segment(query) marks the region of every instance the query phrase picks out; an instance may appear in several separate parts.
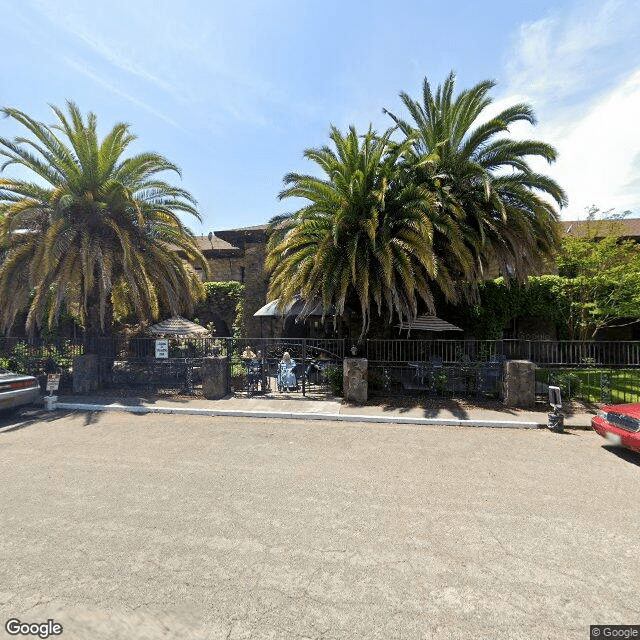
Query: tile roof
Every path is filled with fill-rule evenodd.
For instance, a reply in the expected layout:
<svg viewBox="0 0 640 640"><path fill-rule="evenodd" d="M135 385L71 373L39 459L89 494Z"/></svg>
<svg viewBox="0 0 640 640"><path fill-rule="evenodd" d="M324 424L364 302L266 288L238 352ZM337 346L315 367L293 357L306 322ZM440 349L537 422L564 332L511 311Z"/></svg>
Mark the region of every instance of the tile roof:
<svg viewBox="0 0 640 640"><path fill-rule="evenodd" d="M195 238L198 246L201 251L222 250L237 250L238 248L230 243L214 235L211 240L211 242L207 236L196 236Z"/></svg>
<svg viewBox="0 0 640 640"><path fill-rule="evenodd" d="M254 231L264 231L268 230L269 226L268 224L263 224L261 225L251 226L247 227L219 230L221 232L233 232Z"/></svg>
<svg viewBox="0 0 640 640"><path fill-rule="evenodd" d="M578 237L585 236L590 228L596 228L598 237L610 234L618 235L621 237L640 237L640 218L628 218L617 221L599 220L594 221L576 220L572 221L562 220L560 222L563 232Z"/></svg>

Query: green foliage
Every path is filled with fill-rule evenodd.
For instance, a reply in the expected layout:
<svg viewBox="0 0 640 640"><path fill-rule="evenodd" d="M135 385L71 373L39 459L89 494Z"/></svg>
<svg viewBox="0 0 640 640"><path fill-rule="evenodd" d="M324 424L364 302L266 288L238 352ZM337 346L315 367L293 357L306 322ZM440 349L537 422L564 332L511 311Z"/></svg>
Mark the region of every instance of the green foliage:
<svg viewBox="0 0 640 640"><path fill-rule="evenodd" d="M583 339L593 338L603 327L620 326L640 321L640 245L631 240L620 240L622 229L617 220L590 220L581 226L581 235L564 237L557 262L559 275L566 277L563 292L570 307L567 322L571 335Z"/></svg>
<svg viewBox="0 0 640 640"><path fill-rule="evenodd" d="M52 106L58 123L48 126L15 109L6 108L1 111L22 126L29 137L0 138L0 155L7 159L1 170L15 164L32 175L27 179L0 177L0 246L6 246L6 256L0 268L0 295L5 302L0 309L0 328L7 331L21 311L27 309L26 330L32 332L44 325L52 327L58 324L61 310L64 306L86 327L88 337L104 331L112 316L157 319L161 312L177 313L192 309L205 292L192 265L199 265L207 272L208 266L193 237L180 220L180 214L187 213L199 218L192 196L186 191L169 184L157 175L167 171L179 172L178 168L158 153L143 153L125 158L123 153L135 139L125 123L117 123L102 140L98 139L96 115L89 113L84 117L75 104L67 102L68 114Z"/></svg>
<svg viewBox="0 0 640 640"><path fill-rule="evenodd" d="M73 358L80 354L81 350L68 339L58 345L45 345L41 347L35 347L23 341L18 342L11 348L10 352L0 356L0 368L6 368L16 373L29 374L35 366L53 372L61 370L69 370L72 365Z"/></svg>
<svg viewBox="0 0 640 640"><path fill-rule="evenodd" d="M523 103L509 107L481 125L494 83L485 81L453 97L455 79L452 73L434 94L425 78L421 101L414 101L404 92L400 96L411 117L406 121L389 113L397 127L378 136L371 128L360 137L353 125L345 135L332 126L330 136L333 145L305 151L305 157L316 163L324 174L322 178L297 173L287 174L280 198L297 197L307 201L295 214L274 217L265 266L271 273L269 299L279 298L284 306L298 295L307 303L300 316L316 307L319 298L325 308L342 315L347 304L361 307L362 327L360 339L369 331L371 317L377 313L388 320L412 321L423 307L435 312L434 294L453 304L463 300L477 300L477 284L493 266L523 282L529 274L540 272L558 247L559 231L555 206L565 206L566 194L551 178L533 171L527 160L533 156L553 162L557 154L551 146L534 140L512 140L507 136L511 125L520 121L536 123L531 107ZM391 139L397 129L404 137L399 143ZM488 332L496 333L490 322L485 317Z"/></svg>
<svg viewBox="0 0 640 640"><path fill-rule="evenodd" d="M530 276L524 286L514 282L510 282L501 277L481 283L478 288L480 302L468 307L468 316L471 320L469 326L477 339L499 339L503 329L511 319L521 316L541 316L550 318L557 326L565 326L569 313L569 304L564 294L566 279L556 275Z"/></svg>
<svg viewBox="0 0 640 640"><path fill-rule="evenodd" d="M325 368L323 374L329 384L333 394L340 397L343 395L343 367L338 365L332 365Z"/></svg>
<svg viewBox="0 0 640 640"><path fill-rule="evenodd" d="M244 320L245 284L235 281L230 281L226 282L203 282L207 302L214 304L223 304L225 299L229 299L235 303L235 317L232 326L233 337L238 340L244 337L245 331Z"/></svg>
<svg viewBox="0 0 640 640"><path fill-rule="evenodd" d="M226 281L224 282L204 282L203 284L206 294L207 300L212 301L216 295L224 294L231 297L235 300L241 299L244 294L245 288L245 284L235 281Z"/></svg>
<svg viewBox="0 0 640 640"><path fill-rule="evenodd" d="M433 212L434 234L430 239L446 265L460 279L474 283L483 279L485 273L496 266L502 274L508 274L523 283L528 275L542 272L548 259L553 256L559 241L556 206L566 206L566 195L559 185L547 176L534 171L529 164L529 158L541 158L552 164L557 157L553 146L534 140L514 140L508 133L516 122L536 123L531 105L515 103L488 119L485 112L492 102L489 93L496 83L484 81L454 96L455 76L452 72L434 92L428 80L424 79L421 100L415 100L402 91L400 96L410 116L407 121L388 112L411 145L411 154L404 158L411 172L411 180L435 196L439 207Z"/></svg>
<svg viewBox="0 0 640 640"><path fill-rule="evenodd" d="M589 402L596 403L605 402L611 404L640 402L640 370L634 369L616 369L612 370L595 368L575 369L547 369L541 368L536 370L536 380L545 384L554 384L560 386L565 399L576 398ZM569 393L569 385L572 385Z"/></svg>
<svg viewBox="0 0 640 640"><path fill-rule="evenodd" d="M433 381L436 391L440 395L444 395L445 393L448 380L448 376L445 370L441 369L435 373L433 377Z"/></svg>
<svg viewBox="0 0 640 640"><path fill-rule="evenodd" d="M479 303L469 309L475 336L481 338L499 338L503 327L513 318L521 316L541 316L550 318L566 338L584 340L594 338L600 330L606 327L624 326L640 321L640 245L631 240L620 239L625 229L619 222L620 216L597 221L592 214L598 210L592 209L590 216L575 234L563 237L556 261L558 275L530 276L525 287L501 278L479 284Z"/></svg>
<svg viewBox="0 0 640 640"><path fill-rule="evenodd" d="M391 320L394 313L407 320L417 315L419 298L433 310L433 301L430 280L450 289L451 278L444 264L440 264L428 239L434 231L428 213L437 206L432 195L403 180L400 159L409 147L391 142L391 129L379 137L371 128L361 137L352 126L345 136L333 126L330 135L334 149L327 147L305 150L305 156L317 164L325 174L323 179L301 174L288 174L284 180L287 188L280 193L280 198L296 197L305 199L309 203L292 215L274 221L267 252L266 266L272 273L269 290L270 299L280 298L283 305L292 302L298 294L308 303L301 313L301 317L316 307L320 298L325 309L335 308L338 314L343 314L347 301L361 308L361 339L368 331L373 304Z"/></svg>
<svg viewBox="0 0 640 640"><path fill-rule="evenodd" d="M560 372L552 372L549 378L549 385L557 386L561 389L562 398L569 400L579 397L581 386L581 379L577 372L565 371Z"/></svg>

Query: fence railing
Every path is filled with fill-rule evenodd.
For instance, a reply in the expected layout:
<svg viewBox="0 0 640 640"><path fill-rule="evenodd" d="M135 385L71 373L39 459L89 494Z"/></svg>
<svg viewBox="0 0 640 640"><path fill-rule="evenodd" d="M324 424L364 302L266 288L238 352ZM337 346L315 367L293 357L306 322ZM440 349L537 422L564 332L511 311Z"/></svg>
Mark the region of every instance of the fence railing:
<svg viewBox="0 0 640 640"><path fill-rule="evenodd" d="M572 367L564 368L538 368L536 372L536 393L543 397L547 397L548 385L560 386L563 400L579 400L590 403L605 403L609 404L630 403L636 403L640 401L640 369L619 367L578 368Z"/></svg>
<svg viewBox="0 0 640 640"><path fill-rule="evenodd" d="M366 356L370 362L424 362L438 358L444 364L454 364L464 358L476 361L489 361L495 356L503 353L502 341L454 340L409 340L385 339L381 340L366 340Z"/></svg>
<svg viewBox="0 0 640 640"><path fill-rule="evenodd" d="M588 367L593 366L640 367L640 341L562 341L500 340L368 340L358 355L364 356L373 362L425 362L437 358L444 364L454 364L463 361L486 362L508 359L527 359L540 366L565 366ZM49 340L8 337L0 337L0 357L3 361L27 359L72 359L86 351L119 358L134 357L155 357L155 338L132 338L125 345L109 338L98 338L86 346L80 341L67 339ZM245 347L275 351L288 346L329 353L338 358L347 356L345 339L279 338L207 338L170 339L170 354L174 357L195 357L219 354L224 355Z"/></svg>
<svg viewBox="0 0 640 640"><path fill-rule="evenodd" d="M500 340L368 340L358 354L374 362L426 362L437 358L444 364L454 364L463 361L486 362L508 359L527 359L540 366L560 367L564 366L587 367L596 366L625 367L640 367L640 341L562 341ZM119 358L134 357L155 357L155 338L132 338L125 345L109 338L98 338L88 345L70 339L48 340L11 337L0 337L0 357L3 361L27 359L72 359L86 351ZM170 339L170 356L175 357L197 357L219 354L224 355L245 347L275 351L287 347L307 349L311 351L326 352L338 358L348 355L346 341L342 339L282 338L207 338Z"/></svg>
<svg viewBox="0 0 640 640"><path fill-rule="evenodd" d="M612 367L640 367L640 341L569 341L491 340L395 340L367 340L364 354L371 362L426 362L436 359L445 364L453 364L469 360L477 362L488 362L507 359L522 359L531 361L539 366L556 367L566 366L579 367L605 366Z"/></svg>

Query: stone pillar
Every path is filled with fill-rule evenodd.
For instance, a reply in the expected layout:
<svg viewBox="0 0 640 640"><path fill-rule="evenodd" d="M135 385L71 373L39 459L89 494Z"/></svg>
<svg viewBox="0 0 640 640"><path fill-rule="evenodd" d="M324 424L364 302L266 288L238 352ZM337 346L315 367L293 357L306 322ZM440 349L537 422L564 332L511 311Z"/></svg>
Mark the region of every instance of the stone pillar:
<svg viewBox="0 0 640 640"><path fill-rule="evenodd" d="M208 399L219 399L227 395L230 391L229 365L229 361L227 357L206 357L203 362L202 371L202 385L204 397Z"/></svg>
<svg viewBox="0 0 640 640"><path fill-rule="evenodd" d="M527 360L511 360L504 363L504 388L503 401L506 406L513 407L531 407L535 402L535 364Z"/></svg>
<svg viewBox="0 0 640 640"><path fill-rule="evenodd" d="M368 360L364 358L345 358L343 361L343 385L344 399L350 402L361 403L366 402L368 397L368 384L367 380L368 364Z"/></svg>
<svg viewBox="0 0 640 640"><path fill-rule="evenodd" d="M73 384L73 389L74 393L91 393L96 391L101 387L100 372L100 356L93 354L86 354L75 357L72 364Z"/></svg>

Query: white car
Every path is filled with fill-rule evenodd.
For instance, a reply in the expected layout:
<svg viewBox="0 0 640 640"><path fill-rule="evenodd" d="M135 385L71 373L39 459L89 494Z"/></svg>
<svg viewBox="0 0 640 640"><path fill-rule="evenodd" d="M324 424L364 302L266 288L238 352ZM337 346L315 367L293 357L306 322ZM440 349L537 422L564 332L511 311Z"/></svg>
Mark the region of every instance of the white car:
<svg viewBox="0 0 640 640"><path fill-rule="evenodd" d="M11 409L31 404L35 402L41 395L40 387L36 378L32 376L20 374L16 374L4 369L0 368L0 409Z"/></svg>

